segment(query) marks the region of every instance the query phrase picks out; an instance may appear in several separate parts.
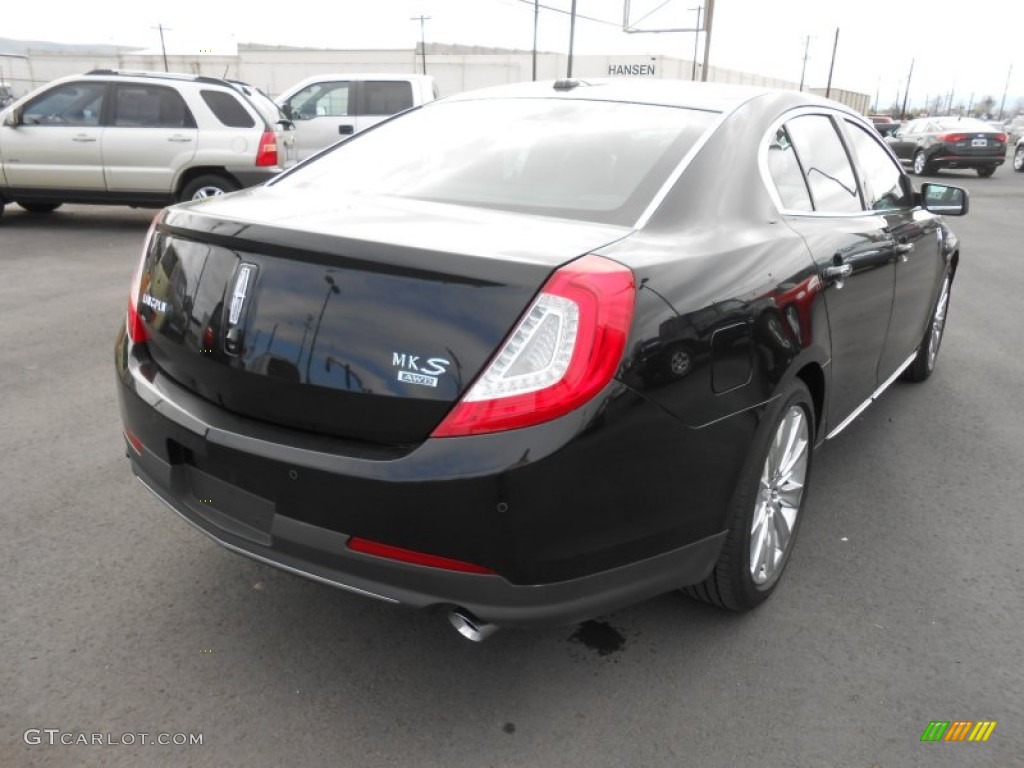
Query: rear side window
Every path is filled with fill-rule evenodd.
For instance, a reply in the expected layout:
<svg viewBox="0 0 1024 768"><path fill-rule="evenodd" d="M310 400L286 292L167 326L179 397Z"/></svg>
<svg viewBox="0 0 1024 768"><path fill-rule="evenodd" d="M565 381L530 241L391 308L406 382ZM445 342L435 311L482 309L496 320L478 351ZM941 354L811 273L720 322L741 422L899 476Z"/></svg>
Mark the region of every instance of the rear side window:
<svg viewBox="0 0 1024 768"><path fill-rule="evenodd" d="M195 122L184 101L178 92L172 88L143 84L122 84L117 86L113 122L113 126L126 127L165 128L195 128Z"/></svg>
<svg viewBox="0 0 1024 768"><path fill-rule="evenodd" d="M435 103L345 141L311 163L273 182L274 187L309 189L325 195L388 196L626 225L635 223L688 150L711 125L718 113L660 106L593 101L519 98Z"/></svg>
<svg viewBox="0 0 1024 768"><path fill-rule="evenodd" d="M256 126L255 120L235 95L223 91L201 90L201 97L217 118L224 126L238 128L251 128Z"/></svg>
<svg viewBox="0 0 1024 768"><path fill-rule="evenodd" d="M409 108L413 106L412 83L397 81L368 81L363 84L364 94L364 102L363 115L391 115Z"/></svg>
<svg viewBox="0 0 1024 768"><path fill-rule="evenodd" d="M780 127L770 139L767 150L767 167L783 208L787 210L808 212L813 210L804 174L801 168L788 135L784 127Z"/></svg>
<svg viewBox="0 0 1024 768"><path fill-rule="evenodd" d="M815 210L824 213L849 213L863 211L855 176L848 156L831 119L824 115L803 115L787 122L786 131L793 144L811 195Z"/></svg>

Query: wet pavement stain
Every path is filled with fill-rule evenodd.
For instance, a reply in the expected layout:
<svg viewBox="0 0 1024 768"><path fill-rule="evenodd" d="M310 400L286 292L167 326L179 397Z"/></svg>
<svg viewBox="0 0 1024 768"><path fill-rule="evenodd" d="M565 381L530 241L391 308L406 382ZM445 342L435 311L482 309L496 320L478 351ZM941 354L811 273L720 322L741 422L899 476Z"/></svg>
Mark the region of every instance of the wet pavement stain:
<svg viewBox="0 0 1024 768"><path fill-rule="evenodd" d="M506 722L503 727L503 731L508 734L512 734L516 732L516 727L514 723L510 722Z"/></svg>
<svg viewBox="0 0 1024 768"><path fill-rule="evenodd" d="M605 622L590 620L580 624L569 638L570 642L579 643L590 649L595 651L601 656L606 656L621 651L625 644L625 637L613 627Z"/></svg>

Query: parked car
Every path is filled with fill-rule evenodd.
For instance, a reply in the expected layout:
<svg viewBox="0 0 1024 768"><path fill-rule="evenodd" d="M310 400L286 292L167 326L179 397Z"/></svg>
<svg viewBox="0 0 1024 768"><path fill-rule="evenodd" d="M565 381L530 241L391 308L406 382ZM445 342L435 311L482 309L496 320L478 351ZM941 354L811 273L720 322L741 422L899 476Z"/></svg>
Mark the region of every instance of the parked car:
<svg viewBox="0 0 1024 768"><path fill-rule="evenodd" d="M160 207L183 200L200 200L264 182L296 162L292 126L269 97L247 84L208 77L160 73L96 70L85 74L59 79L15 102L0 114L0 208L13 201L32 212L50 212L65 202Z"/></svg>
<svg viewBox="0 0 1024 768"><path fill-rule="evenodd" d="M567 81L476 91L426 105L353 137L257 189L159 213L142 248L115 354L121 415L131 469L160 500L204 533L233 551L357 594L446 613L461 634L477 641L499 626L576 622L676 588L726 609L750 609L774 592L791 553L805 505L813 452L844 429L897 378L920 382L934 371L961 252L943 217L967 213L967 192L951 185L913 184L866 120L839 104L808 94L702 83Z"/></svg>
<svg viewBox="0 0 1024 768"><path fill-rule="evenodd" d="M1024 135L1024 117L1018 116L1011 120L1007 127L1008 137L1008 143L1011 144L1016 145L1017 141Z"/></svg>
<svg viewBox="0 0 1024 768"><path fill-rule="evenodd" d="M434 78L426 75L386 74L354 74L324 74L306 78L286 90L278 97L277 102L288 116L295 121L299 159L304 159L323 148L376 124L394 114L437 99L439 94Z"/></svg>
<svg viewBox="0 0 1024 768"><path fill-rule="evenodd" d="M1013 167L1016 172L1024 172L1024 137L1020 138L1016 142L1013 160Z"/></svg>
<svg viewBox="0 0 1024 768"><path fill-rule="evenodd" d="M1007 146L1007 135L981 120L973 118L949 117L926 117L911 121L885 139L903 165L908 166L918 175L928 175L945 168L956 169L960 168L973 169L982 177L989 177L1004 163Z"/></svg>
<svg viewBox="0 0 1024 768"><path fill-rule="evenodd" d="M892 134L899 128L900 123L894 120L891 116L885 115L870 115L868 119L870 120L873 126L880 135L884 137Z"/></svg>

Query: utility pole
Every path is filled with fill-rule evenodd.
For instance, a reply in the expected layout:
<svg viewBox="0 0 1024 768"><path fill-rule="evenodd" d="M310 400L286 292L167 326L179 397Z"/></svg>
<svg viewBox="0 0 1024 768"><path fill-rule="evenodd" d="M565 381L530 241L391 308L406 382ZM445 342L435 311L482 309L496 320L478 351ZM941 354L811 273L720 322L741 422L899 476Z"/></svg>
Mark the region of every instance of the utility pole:
<svg viewBox="0 0 1024 768"><path fill-rule="evenodd" d="M567 68L567 78L572 79L573 59L574 36L577 7L577 0L572 0L571 8L570 33Z"/></svg>
<svg viewBox="0 0 1024 768"><path fill-rule="evenodd" d="M697 22L695 30L694 51L693 56L691 76L691 81L696 81L696 76L698 49L700 33L701 17L703 9L703 5L698 5L697 8L688 10L696 10L697 14Z"/></svg>
<svg viewBox="0 0 1024 768"><path fill-rule="evenodd" d="M810 34L805 38L805 49L803 59L799 90L802 92L804 88L806 68L808 59Z"/></svg>
<svg viewBox="0 0 1024 768"><path fill-rule="evenodd" d="M837 49L840 29L837 27L835 35L833 48L829 72L826 91L826 98L830 98L830 94Z"/></svg>
<svg viewBox="0 0 1024 768"><path fill-rule="evenodd" d="M422 69L422 74L426 75L425 36L425 21L430 19L433 17L421 15L417 17L410 17L410 21L420 21L421 33L420 49Z"/></svg>
<svg viewBox="0 0 1024 768"><path fill-rule="evenodd" d="M909 69L901 112L901 122L906 120L906 111L910 87L911 80L913 72L915 60L912 59Z"/></svg>
<svg viewBox="0 0 1024 768"><path fill-rule="evenodd" d="M714 7L715 0L707 0L705 16L705 39L703 57L703 62L701 76L701 80L706 82L708 78L709 62L709 56L711 44Z"/></svg>
<svg viewBox="0 0 1024 768"><path fill-rule="evenodd" d="M157 29L159 33L161 44L164 68L165 68L165 72L169 72L164 36L164 31L174 31L168 28L164 28L160 22L156 27L152 27L152 29Z"/></svg>
<svg viewBox="0 0 1024 768"><path fill-rule="evenodd" d="M1013 67L1012 64L1010 64L1004 88L1004 92L1000 104L998 119L999 121L1003 121L1003 115L1006 97Z"/></svg>
<svg viewBox="0 0 1024 768"><path fill-rule="evenodd" d="M533 37L532 62L532 80L537 81L537 46L539 19L539 0L534 0L534 14Z"/></svg>

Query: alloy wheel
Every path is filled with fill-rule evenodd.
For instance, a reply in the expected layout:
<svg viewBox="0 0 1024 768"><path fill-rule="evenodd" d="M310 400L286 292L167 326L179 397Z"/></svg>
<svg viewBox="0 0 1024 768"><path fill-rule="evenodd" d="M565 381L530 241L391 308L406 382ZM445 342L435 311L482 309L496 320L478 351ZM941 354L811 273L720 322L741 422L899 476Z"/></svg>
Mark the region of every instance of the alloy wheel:
<svg viewBox="0 0 1024 768"><path fill-rule="evenodd" d="M210 198L222 195L225 193L223 189L215 186L203 186L195 191L191 199L194 201L199 201L206 200Z"/></svg>
<svg viewBox="0 0 1024 768"><path fill-rule="evenodd" d="M943 335L949 300L951 282L948 274L944 279L938 300L933 315L929 337L927 364L929 372L934 368L935 363Z"/></svg>
<svg viewBox="0 0 1024 768"><path fill-rule="evenodd" d="M769 448L761 476L750 533L749 568L753 583L761 589L771 585L781 574L791 542L807 478L810 447L808 418L801 405L793 404L779 423Z"/></svg>

